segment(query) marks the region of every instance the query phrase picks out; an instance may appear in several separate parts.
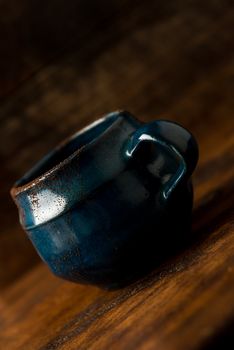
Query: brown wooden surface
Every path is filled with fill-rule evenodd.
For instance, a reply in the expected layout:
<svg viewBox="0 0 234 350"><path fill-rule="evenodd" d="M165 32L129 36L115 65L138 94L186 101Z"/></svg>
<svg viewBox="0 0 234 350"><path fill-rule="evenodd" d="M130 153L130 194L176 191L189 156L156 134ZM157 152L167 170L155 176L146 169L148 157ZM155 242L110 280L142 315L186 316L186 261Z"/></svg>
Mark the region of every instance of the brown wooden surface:
<svg viewBox="0 0 234 350"><path fill-rule="evenodd" d="M0 158L1 162L0 247L0 349L128 349L175 349L226 348L223 342L234 333L234 95L234 42L233 37L234 7L232 1L121 1L78 1L0 0L0 34L1 44L0 71ZM109 292L92 287L72 284L55 278L40 261L18 223L17 212L8 194L10 186L29 167L59 141L106 112L124 108L146 121L163 117L178 121L191 130L197 138L200 146L200 161L194 176L195 199L192 237L188 246L142 280L121 290Z"/></svg>

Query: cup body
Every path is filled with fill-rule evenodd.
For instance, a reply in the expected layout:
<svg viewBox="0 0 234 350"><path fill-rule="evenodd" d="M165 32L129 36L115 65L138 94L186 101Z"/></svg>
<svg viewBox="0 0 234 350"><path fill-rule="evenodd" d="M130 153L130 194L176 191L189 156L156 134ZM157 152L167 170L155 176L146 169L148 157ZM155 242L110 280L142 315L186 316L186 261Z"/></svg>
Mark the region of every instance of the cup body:
<svg viewBox="0 0 234 350"><path fill-rule="evenodd" d="M191 220L192 202L193 196L190 178L179 174L178 179L183 178L175 184L169 196L162 195L166 183L181 167L181 160L174 148L159 142L156 148L146 142L130 160L126 155L126 149L130 139L143 125L127 112L115 112L103 118L75 135L50 154L13 186L12 194L19 208L21 223L40 256L55 274L70 281L96 284L101 286L110 287L123 284L142 271L160 256L163 250L175 243L184 232L188 232Z"/></svg>

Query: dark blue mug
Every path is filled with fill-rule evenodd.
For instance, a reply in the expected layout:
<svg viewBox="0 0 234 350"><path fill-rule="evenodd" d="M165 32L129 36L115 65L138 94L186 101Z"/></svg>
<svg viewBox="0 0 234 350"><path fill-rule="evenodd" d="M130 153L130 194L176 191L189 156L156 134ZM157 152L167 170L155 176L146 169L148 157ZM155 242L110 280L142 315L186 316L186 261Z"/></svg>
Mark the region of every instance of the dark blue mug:
<svg viewBox="0 0 234 350"><path fill-rule="evenodd" d="M50 153L12 187L11 193L19 209L20 222L41 257L55 274L65 279L77 282L86 282L108 287L120 285L136 276L160 256L162 252L174 245L190 229L193 194L190 178L198 159L198 146L192 135L179 125L169 121L159 120L146 124L140 122L127 112L110 113L77 133Z"/></svg>

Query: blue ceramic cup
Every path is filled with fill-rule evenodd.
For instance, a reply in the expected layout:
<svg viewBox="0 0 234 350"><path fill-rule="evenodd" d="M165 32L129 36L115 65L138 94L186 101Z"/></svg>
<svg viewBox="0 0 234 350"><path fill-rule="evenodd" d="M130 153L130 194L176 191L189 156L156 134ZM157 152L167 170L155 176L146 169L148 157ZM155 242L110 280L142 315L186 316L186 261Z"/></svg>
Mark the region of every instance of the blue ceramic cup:
<svg viewBox="0 0 234 350"><path fill-rule="evenodd" d="M144 125L127 112L114 112L86 127L50 153L12 187L11 193L19 209L20 222L41 257L55 274L67 280L97 284L103 286L116 286L129 280L158 258L163 250L170 249L190 228L193 195L190 178L198 159L198 150L197 143L189 132L174 122L159 120Z"/></svg>

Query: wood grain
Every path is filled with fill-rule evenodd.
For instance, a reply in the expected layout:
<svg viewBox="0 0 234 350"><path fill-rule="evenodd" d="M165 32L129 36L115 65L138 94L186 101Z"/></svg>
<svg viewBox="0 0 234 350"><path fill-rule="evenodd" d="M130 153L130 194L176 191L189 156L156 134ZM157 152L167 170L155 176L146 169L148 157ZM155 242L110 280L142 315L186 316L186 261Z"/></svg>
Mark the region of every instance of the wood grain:
<svg viewBox="0 0 234 350"><path fill-rule="evenodd" d="M0 94L1 98L0 119L1 198L0 265L0 349L136 349L176 349L225 348L224 341L234 335L234 111L234 48L233 33L234 7L231 1L158 1L103 1L90 4L80 1L42 2L25 0L21 2L1 0L0 7L3 16L0 22L0 35L5 53L0 59ZM187 245L142 280L121 290L107 292L94 287L77 285L62 281L53 276L40 261L19 225L16 211L8 193L12 183L40 157L65 137L105 113L120 108L127 109L143 120L149 121L157 117L176 120L191 130L198 140L200 148L200 161L194 176L195 197L192 234Z"/></svg>

